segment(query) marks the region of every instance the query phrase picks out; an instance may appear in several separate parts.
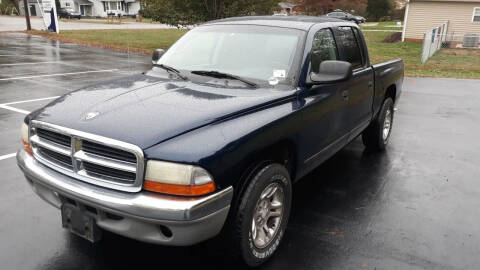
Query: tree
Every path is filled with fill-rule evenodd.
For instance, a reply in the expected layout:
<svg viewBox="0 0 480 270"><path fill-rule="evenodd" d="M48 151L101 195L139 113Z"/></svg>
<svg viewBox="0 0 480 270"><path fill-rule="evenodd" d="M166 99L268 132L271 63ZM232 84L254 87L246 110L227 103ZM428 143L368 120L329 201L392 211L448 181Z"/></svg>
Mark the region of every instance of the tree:
<svg viewBox="0 0 480 270"><path fill-rule="evenodd" d="M335 0L299 0L294 3L297 5L297 10L302 13L306 15L311 15L316 16L325 14L333 10Z"/></svg>
<svg viewBox="0 0 480 270"><path fill-rule="evenodd" d="M278 4L281 0L144 0L141 12L143 16L152 18L152 20L171 25L178 26L192 25L210 20L218 19L228 17L250 15L259 15L272 14L274 9L278 9Z"/></svg>
<svg viewBox="0 0 480 270"><path fill-rule="evenodd" d="M353 13L359 15L364 15L366 7L366 0L297 0L292 3L296 4L295 10L300 13L307 15L319 16L333 11L337 9L340 9L344 11Z"/></svg>
<svg viewBox="0 0 480 270"><path fill-rule="evenodd" d="M368 15L369 20L376 21L377 21L382 17L387 16L390 14L391 8L390 1L388 0L368 0L367 5L366 11Z"/></svg>
<svg viewBox="0 0 480 270"><path fill-rule="evenodd" d="M357 15L365 16L366 14L367 1L365 0L338 0L334 2L334 9L340 9L347 12Z"/></svg>

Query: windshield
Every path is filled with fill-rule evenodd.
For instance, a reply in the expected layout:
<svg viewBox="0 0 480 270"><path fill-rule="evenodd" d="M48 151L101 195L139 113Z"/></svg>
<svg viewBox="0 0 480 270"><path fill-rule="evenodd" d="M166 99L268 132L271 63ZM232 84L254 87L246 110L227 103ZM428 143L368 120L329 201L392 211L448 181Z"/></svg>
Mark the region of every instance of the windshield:
<svg viewBox="0 0 480 270"><path fill-rule="evenodd" d="M217 25L198 27L188 32L167 51L157 63L170 66L181 71L215 71L240 76L246 79L254 79L271 85L282 84L292 84L295 77L305 33L299 30L274 27L243 25Z"/></svg>

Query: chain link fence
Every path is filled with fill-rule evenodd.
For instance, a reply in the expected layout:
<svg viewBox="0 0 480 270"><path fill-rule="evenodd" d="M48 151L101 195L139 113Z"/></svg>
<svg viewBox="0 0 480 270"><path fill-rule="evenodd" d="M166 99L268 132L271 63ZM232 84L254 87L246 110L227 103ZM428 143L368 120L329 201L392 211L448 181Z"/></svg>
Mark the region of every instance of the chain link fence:
<svg viewBox="0 0 480 270"><path fill-rule="evenodd" d="M480 33L472 33L459 35L448 31L448 22L440 26L433 28L425 33L424 36L421 59L421 63L426 63L436 52L442 49L480 49Z"/></svg>

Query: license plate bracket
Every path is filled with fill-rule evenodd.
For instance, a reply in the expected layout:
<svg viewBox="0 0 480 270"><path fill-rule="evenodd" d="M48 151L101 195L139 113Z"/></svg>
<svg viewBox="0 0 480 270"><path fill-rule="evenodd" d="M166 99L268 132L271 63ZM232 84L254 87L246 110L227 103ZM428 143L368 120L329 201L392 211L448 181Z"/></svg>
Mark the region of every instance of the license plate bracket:
<svg viewBox="0 0 480 270"><path fill-rule="evenodd" d="M97 226L96 221L92 214L88 213L80 207L67 203L61 205L62 226L66 229L75 234L90 241L91 243L97 242L101 239L102 233L101 229Z"/></svg>

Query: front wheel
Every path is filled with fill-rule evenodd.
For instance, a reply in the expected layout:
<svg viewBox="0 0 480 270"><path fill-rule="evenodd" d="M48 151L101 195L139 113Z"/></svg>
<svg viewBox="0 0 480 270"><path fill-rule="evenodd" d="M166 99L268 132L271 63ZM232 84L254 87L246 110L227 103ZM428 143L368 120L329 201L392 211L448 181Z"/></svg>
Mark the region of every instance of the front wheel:
<svg viewBox="0 0 480 270"><path fill-rule="evenodd" d="M392 98L387 97L384 101L378 115L368 128L363 132L362 136L363 142L366 147L370 149L377 150L384 150L389 140L391 133L394 116L394 104Z"/></svg>
<svg viewBox="0 0 480 270"><path fill-rule="evenodd" d="M258 266L268 260L277 249L282 239L286 229L290 212L292 191L290 176L286 168L279 164L269 164L252 176L244 193L239 199L240 201L234 215L232 225L233 237L235 244L235 248L234 252L250 267Z"/></svg>

